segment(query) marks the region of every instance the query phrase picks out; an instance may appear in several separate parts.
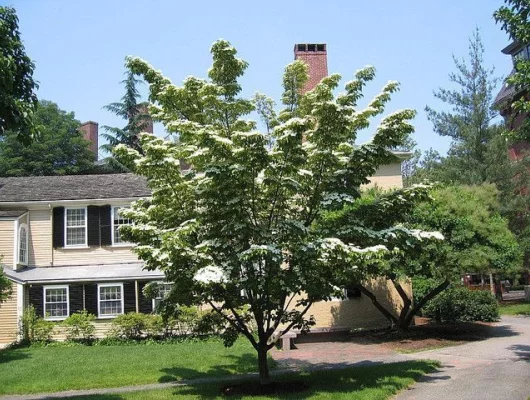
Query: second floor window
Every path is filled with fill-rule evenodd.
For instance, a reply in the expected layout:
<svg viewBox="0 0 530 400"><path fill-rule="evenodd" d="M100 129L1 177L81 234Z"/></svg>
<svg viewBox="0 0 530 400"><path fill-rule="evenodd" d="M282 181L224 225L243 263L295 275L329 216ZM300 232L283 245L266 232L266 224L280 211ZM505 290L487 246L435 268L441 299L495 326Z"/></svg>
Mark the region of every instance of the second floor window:
<svg viewBox="0 0 530 400"><path fill-rule="evenodd" d="M112 207L112 244L114 245L125 244L129 244L122 237L119 228L124 225L131 225L131 220L121 215L121 211L127 207Z"/></svg>
<svg viewBox="0 0 530 400"><path fill-rule="evenodd" d="M86 208L66 208L65 213L65 242L66 246L87 246L87 217Z"/></svg>
<svg viewBox="0 0 530 400"><path fill-rule="evenodd" d="M20 227L19 232L19 246L18 263L21 264L27 265L28 261L28 229L26 224L22 224Z"/></svg>

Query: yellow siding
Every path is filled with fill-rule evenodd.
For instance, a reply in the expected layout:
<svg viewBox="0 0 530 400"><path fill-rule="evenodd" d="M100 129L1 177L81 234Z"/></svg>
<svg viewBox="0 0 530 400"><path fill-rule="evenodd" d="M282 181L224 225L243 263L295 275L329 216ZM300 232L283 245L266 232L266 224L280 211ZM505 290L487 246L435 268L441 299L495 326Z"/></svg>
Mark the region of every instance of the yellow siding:
<svg viewBox="0 0 530 400"><path fill-rule="evenodd" d="M95 327L94 338L102 338L106 337L108 331L111 325L111 321L107 320L96 320L92 323ZM61 323L57 323L53 330L52 339L53 340L63 341L66 340L66 329L59 324Z"/></svg>
<svg viewBox="0 0 530 400"><path fill-rule="evenodd" d="M29 266L47 267L51 266L52 256L52 235L51 214L51 210L36 210L34 211L30 211L30 219L29 228L30 232L29 253Z"/></svg>
<svg viewBox="0 0 530 400"><path fill-rule="evenodd" d="M388 321L373 305L370 299L363 295L361 297L345 300L325 301L314 303L308 312L306 316L313 315L316 322L315 328L343 327L352 329L361 328L370 329L386 327L389 325ZM400 297L390 281L386 281L383 277L371 281L368 287L375 295L380 303L396 315L399 313L403 305ZM406 292L410 294L411 288L410 281L403 285Z"/></svg>
<svg viewBox="0 0 530 400"><path fill-rule="evenodd" d="M389 189L402 188L403 186L401 171L401 162L392 164L381 166L374 176L370 178L370 183L365 187L371 187L376 186L382 189Z"/></svg>
<svg viewBox="0 0 530 400"><path fill-rule="evenodd" d="M13 259L14 237L14 220L0 220L0 262L12 268L13 266Z"/></svg>
<svg viewBox="0 0 530 400"><path fill-rule="evenodd" d="M2 344L14 342L17 338L18 329L17 312L17 291L16 284L12 284L12 295L4 302L0 303L0 343Z"/></svg>
<svg viewBox="0 0 530 400"><path fill-rule="evenodd" d="M95 265L99 264L127 262L133 262L138 260L137 256L131 251L130 247L89 247L91 248L75 249L54 249L54 266L77 265Z"/></svg>

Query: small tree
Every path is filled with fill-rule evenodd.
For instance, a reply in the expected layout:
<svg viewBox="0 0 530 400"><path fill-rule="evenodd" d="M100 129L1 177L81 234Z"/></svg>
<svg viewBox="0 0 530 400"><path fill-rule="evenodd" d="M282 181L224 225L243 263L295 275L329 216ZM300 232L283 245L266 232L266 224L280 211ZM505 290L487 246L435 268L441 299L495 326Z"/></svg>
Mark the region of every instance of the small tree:
<svg viewBox="0 0 530 400"><path fill-rule="evenodd" d="M2 257L0 254L0 303L6 300L11 295L12 291L12 286L11 282L5 275L3 271L3 267L1 261L2 261Z"/></svg>
<svg viewBox="0 0 530 400"><path fill-rule="evenodd" d="M0 135L4 134L5 130L16 131L24 142L28 141L34 129L31 117L37 104L37 98L34 92L38 87L33 77L34 64L26 54L18 29L18 19L14 8L0 6L0 124Z"/></svg>
<svg viewBox="0 0 530 400"><path fill-rule="evenodd" d="M370 245L381 238L371 232L385 232L384 227L391 227L399 223L405 223L409 228L394 229L393 235L386 234L387 247L396 246L401 250L387 255L384 262L377 263L370 271L370 277L383 276L392 282L404 305L397 317L377 299L366 280L358 282L358 289L371 299L374 305L389 321L391 326L407 330L413 319L428 302L442 292L452 283L460 282L462 274L469 272L489 273L513 271L517 267L521 255L516 239L510 231L506 220L498 214L497 191L493 185L472 187L458 186L435 189L431 192L428 187L411 188L389 193L368 193L354 204L340 211L326 215L321 224L323 230L339 229L338 234L341 239ZM428 280L430 284L422 290L423 296L415 299L403 289L402 283L405 278ZM446 240L430 240L441 239L441 234Z"/></svg>
<svg viewBox="0 0 530 400"><path fill-rule="evenodd" d="M29 176L52 175L63 175L87 172L93 170L94 160L94 154L90 151L88 142L84 139L82 134L79 130L80 122L76 120L74 114L61 110L55 103L48 101L40 101L37 107L33 120L38 132L30 143L26 144L21 143L16 132L7 131L4 140L0 142L0 176Z"/></svg>
<svg viewBox="0 0 530 400"><path fill-rule="evenodd" d="M300 94L307 77L307 66L298 60L285 67L282 102L286 106L278 115L261 100L261 115L269 120L267 134L257 131L255 122L242 119L257 107L253 102L239 97L241 89L238 80L247 67L247 63L236 57L236 51L228 42L221 40L212 45L213 65L208 73L210 81L189 76L179 88L142 60L133 57L127 63L134 73L141 74L150 85L151 112L165 125L168 132L179 135L179 142L167 141L150 134L142 134L140 141L143 154L121 145L116 149L119 159L135 165L135 172L146 177L153 194L151 198L135 202L127 215L136 222L122 231L128 239L139 244L134 250L150 269L159 268L165 272L167 281L174 283L168 299L182 305L207 304L221 316L227 326L223 333L225 344L230 345L240 333L245 336L257 351L261 383L268 382L267 353L278 338L293 328L308 330L315 320L307 313L314 302L328 300L347 282L363 276L363 265L376 262L387 251L382 240L367 249L338 239L335 235L321 236L315 228L315 222L323 211L339 208L358 198L360 185L367 183L378 167L395 159L389 148L399 145L414 130L409 121L416 113L411 110L400 110L383 118L371 142L361 146L354 145L357 132L369 126L370 119L382 113L392 93L398 89L398 82L389 82L364 110L357 107L364 85L375 77L375 70L371 66L358 71L354 79L346 84L344 93L334 96L340 80L339 74L326 77L308 94ZM180 160L192 166L191 170L181 171Z"/></svg>

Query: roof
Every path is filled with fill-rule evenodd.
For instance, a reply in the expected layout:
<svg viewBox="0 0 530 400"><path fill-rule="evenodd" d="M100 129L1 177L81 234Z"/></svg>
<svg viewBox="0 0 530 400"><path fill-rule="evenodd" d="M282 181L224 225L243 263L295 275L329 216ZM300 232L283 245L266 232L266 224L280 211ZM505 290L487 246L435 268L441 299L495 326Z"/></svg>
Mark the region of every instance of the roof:
<svg viewBox="0 0 530 400"><path fill-rule="evenodd" d="M33 284L42 283L90 282L98 282L143 279L162 279L166 276L160 271L148 271L143 269L143 263L139 262L133 263L90 265L67 266L57 267L30 267L19 271L15 271L9 268L4 268L4 272L7 277L16 282Z"/></svg>
<svg viewBox="0 0 530 400"><path fill-rule="evenodd" d="M152 195L147 186L145 178L132 174L103 174L101 175L84 175L20 177L0 178L0 204L4 202L21 202L67 200L133 198L138 198Z"/></svg>
<svg viewBox="0 0 530 400"><path fill-rule="evenodd" d="M15 218L20 216L26 213L28 211L24 209L5 210L1 209L0 210L0 218L4 217L11 218Z"/></svg>
<svg viewBox="0 0 530 400"><path fill-rule="evenodd" d="M514 86L510 85L505 81L501 89L497 95L494 101L494 105L499 105L506 101L511 99L517 94L517 90ZM512 70L508 77L506 79L510 78L515 72L515 70Z"/></svg>

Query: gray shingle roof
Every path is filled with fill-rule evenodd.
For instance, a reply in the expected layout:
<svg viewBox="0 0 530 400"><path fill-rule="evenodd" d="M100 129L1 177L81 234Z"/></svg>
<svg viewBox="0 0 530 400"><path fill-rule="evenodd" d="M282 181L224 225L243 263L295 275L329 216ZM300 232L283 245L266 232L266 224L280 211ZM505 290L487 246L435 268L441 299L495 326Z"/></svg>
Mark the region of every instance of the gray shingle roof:
<svg viewBox="0 0 530 400"><path fill-rule="evenodd" d="M22 215L27 212L27 210L21 209L6 210L0 209L0 218L3 217L18 217Z"/></svg>
<svg viewBox="0 0 530 400"><path fill-rule="evenodd" d="M52 283L80 281L111 281L139 279L164 279L164 274L158 270L152 271L144 270L142 261L133 263L92 265L64 266L60 267L31 267L18 271L5 267L4 272L7 277L19 283Z"/></svg>
<svg viewBox="0 0 530 400"><path fill-rule="evenodd" d="M81 175L59 176L45 176L0 178L0 202L17 202L40 201L96 199L119 198L136 198L150 196L150 191L147 186L144 178L133 174L107 174L103 175Z"/></svg>

